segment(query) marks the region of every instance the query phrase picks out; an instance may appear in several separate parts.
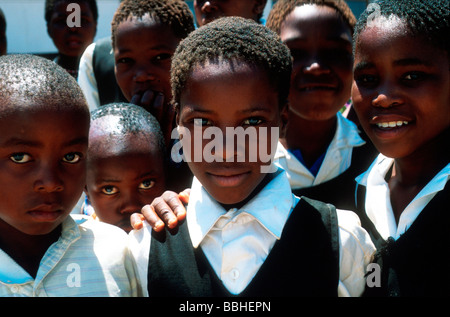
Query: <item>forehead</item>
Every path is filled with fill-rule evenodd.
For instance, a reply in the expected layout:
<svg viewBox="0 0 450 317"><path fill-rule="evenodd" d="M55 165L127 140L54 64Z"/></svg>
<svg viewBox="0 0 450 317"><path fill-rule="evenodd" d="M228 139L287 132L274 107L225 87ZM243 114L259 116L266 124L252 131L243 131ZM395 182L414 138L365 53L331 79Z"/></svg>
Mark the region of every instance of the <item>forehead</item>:
<svg viewBox="0 0 450 317"><path fill-rule="evenodd" d="M171 28L166 24L162 22L156 17L152 17L147 13L142 18L132 17L119 23L115 32L116 47L123 46L127 46L130 38L135 39L140 39L141 46L151 46L156 42L160 42L165 46L175 46L174 50L180 39L173 33Z"/></svg>
<svg viewBox="0 0 450 317"><path fill-rule="evenodd" d="M373 23L365 28L358 36L355 48L355 61L365 60L363 59L379 60L385 62L403 60L407 59L420 61L424 64L434 65L439 62L444 69L448 63L448 56L446 52L436 47L423 37L413 35L405 24L399 20Z"/></svg>
<svg viewBox="0 0 450 317"><path fill-rule="evenodd" d="M348 42L352 42L351 30L340 14L336 9L323 5L320 6L307 4L295 7L293 11L289 13L284 21L281 25L280 32L280 36L284 42L295 39L302 38L311 38L315 39L319 38L332 39L340 39Z"/></svg>

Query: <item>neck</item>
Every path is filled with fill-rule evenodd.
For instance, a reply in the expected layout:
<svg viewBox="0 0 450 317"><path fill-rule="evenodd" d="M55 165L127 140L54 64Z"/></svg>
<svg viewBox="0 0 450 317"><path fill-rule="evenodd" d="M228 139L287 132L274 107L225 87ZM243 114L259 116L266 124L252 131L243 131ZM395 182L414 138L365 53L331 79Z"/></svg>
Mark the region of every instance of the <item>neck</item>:
<svg viewBox="0 0 450 317"><path fill-rule="evenodd" d="M64 68L68 70L72 70L77 71L79 67L80 56L68 56L63 54L59 54L56 60L57 64Z"/></svg>
<svg viewBox="0 0 450 317"><path fill-rule="evenodd" d="M280 139L280 141L286 149L299 149L306 164L310 166L326 151L336 132L337 126L337 118L335 116L328 120L320 121L314 121L306 120L290 112L285 138Z"/></svg>
<svg viewBox="0 0 450 317"><path fill-rule="evenodd" d="M45 253L50 246L59 239L61 232L61 225L48 234L40 235L29 235L18 230L7 223L0 219L0 248L6 253L24 269L34 278L36 277L40 262Z"/></svg>
<svg viewBox="0 0 450 317"><path fill-rule="evenodd" d="M390 190L391 201L393 209L397 222L401 214L406 207L417 195L434 177L441 170L450 162L450 150L448 147L450 140L450 128L443 133L420 148L410 155L406 157L395 159L392 174L388 181Z"/></svg>

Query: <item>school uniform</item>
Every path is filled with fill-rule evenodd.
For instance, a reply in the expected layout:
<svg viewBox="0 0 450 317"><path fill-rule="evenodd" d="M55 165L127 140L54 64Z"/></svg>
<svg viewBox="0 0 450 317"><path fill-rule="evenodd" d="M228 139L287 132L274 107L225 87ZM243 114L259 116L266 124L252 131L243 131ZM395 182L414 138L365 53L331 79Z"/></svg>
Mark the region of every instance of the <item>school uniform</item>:
<svg viewBox="0 0 450 317"><path fill-rule="evenodd" d="M110 37L107 37L90 44L83 53L80 59L79 72L77 80L85 96L91 112L102 105L114 102L128 102L121 91L117 83L114 71L115 61Z"/></svg>
<svg viewBox="0 0 450 317"><path fill-rule="evenodd" d="M128 236L120 229L113 226L79 217L72 218L70 215L62 224L62 231L59 240L51 245L41 260L39 269L35 278L31 276L6 253L0 249L0 297L119 297L142 296L142 289L137 277L136 265L127 244Z"/></svg>
<svg viewBox="0 0 450 317"><path fill-rule="evenodd" d="M193 182L187 212L187 220L180 225L176 234L166 232L162 234L155 233L147 226L142 230L130 232L131 248L137 260L141 280L146 281L150 296L358 296L362 293L365 283L364 277L366 264L368 264L375 249L368 235L359 225L359 218L351 211L337 210L332 206L305 198L299 198L292 194L285 172L279 169L276 176L254 197L241 208L226 210L211 197L195 177ZM334 226L330 225L331 230L336 230L336 235L330 233L317 210L318 205L326 209L335 217ZM332 242L338 244L337 248L333 248Z"/></svg>
<svg viewBox="0 0 450 317"><path fill-rule="evenodd" d="M450 295L450 276L447 272L450 259L449 245L450 215L448 211L450 200L450 164L443 168L417 195L408 205L402 213L397 223L392 209L389 186L385 178L394 164L394 160L380 154L370 167L366 173L357 178L358 186L357 198L358 202L358 211L362 224L370 234L378 250L374 262L379 264L382 270L381 287L374 287L366 290L366 295L371 296L421 296Z"/></svg>
<svg viewBox="0 0 450 317"><path fill-rule="evenodd" d="M355 178L366 170L373 161L378 153L371 142L363 132L359 130L355 124L338 113L337 116L337 126L335 134L327 150L319 160L309 169L303 164L299 153L294 150L287 150L279 141L274 159L275 163L286 171L293 193L298 196L302 195L332 204L341 209L355 210L354 199L354 191L356 186Z"/></svg>

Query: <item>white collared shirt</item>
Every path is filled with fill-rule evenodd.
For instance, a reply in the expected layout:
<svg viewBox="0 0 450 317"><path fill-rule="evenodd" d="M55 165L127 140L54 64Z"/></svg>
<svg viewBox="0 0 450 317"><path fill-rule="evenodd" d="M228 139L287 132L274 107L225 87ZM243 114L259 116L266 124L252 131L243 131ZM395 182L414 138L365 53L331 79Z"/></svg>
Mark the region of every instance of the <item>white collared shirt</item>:
<svg viewBox="0 0 450 317"><path fill-rule="evenodd" d="M138 274L134 259L128 247L128 237L124 231L114 226L75 216L79 220L75 221L70 215L62 224L62 233L58 241L52 244L42 258L36 277L32 277L7 254L0 248L0 297L117 297L142 296L143 291L137 278Z"/></svg>
<svg viewBox="0 0 450 317"><path fill-rule="evenodd" d="M187 210L187 223L191 240L195 248L200 246L217 275L231 294L239 294L247 287L265 260L275 243L280 237L285 224L291 212L300 199L292 194L285 172L282 172L267 185L256 196L240 209L226 210L211 197L196 178L194 178ZM360 225L359 219L354 212L343 210L338 210L338 215L340 246L340 279L338 289L339 296L360 296L364 290L365 282L364 274L375 249L368 234ZM143 230L133 231L129 234L133 241L131 249L136 258L141 279L147 276L149 254L151 235L151 229L146 223Z"/></svg>
<svg viewBox="0 0 450 317"><path fill-rule="evenodd" d="M357 126L349 120L343 117L341 113L337 113L337 127L336 132L328 148L324 159L316 176L315 176L290 152L279 142L274 159L275 164L282 168L286 171L292 189L296 189L318 185L334 178L346 171L351 166L352 152L354 147L362 146L366 143L359 135Z"/></svg>
<svg viewBox="0 0 450 317"><path fill-rule="evenodd" d="M89 45L85 50L82 55L80 59L79 69L77 81L82 90L84 94L89 107L90 111L97 109L100 105L99 93L98 92L97 83L94 72L93 67L93 57L96 44L95 42Z"/></svg>
<svg viewBox="0 0 450 317"><path fill-rule="evenodd" d="M397 225L391 203L389 186L385 179L386 175L394 163L393 159L380 154L365 173L356 178L357 183L366 187L366 192L365 209L368 217L373 223L384 240L390 237L397 239L409 228L424 208L433 198L436 194L444 188L450 177L450 163L439 172L417 195L407 206L401 214Z"/></svg>

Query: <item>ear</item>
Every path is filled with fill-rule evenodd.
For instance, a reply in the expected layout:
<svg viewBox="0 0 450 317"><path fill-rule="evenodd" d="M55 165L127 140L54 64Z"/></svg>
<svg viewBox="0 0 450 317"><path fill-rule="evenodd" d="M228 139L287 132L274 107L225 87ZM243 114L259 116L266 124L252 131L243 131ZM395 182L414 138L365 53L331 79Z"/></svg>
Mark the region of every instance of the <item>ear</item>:
<svg viewBox="0 0 450 317"><path fill-rule="evenodd" d="M284 138L286 134L287 127L289 115L289 104L287 101L286 103L281 110L280 115L281 120L280 127L280 138Z"/></svg>
<svg viewBox="0 0 450 317"><path fill-rule="evenodd" d="M255 0L254 2L253 13L257 15L262 14L265 8L267 1L268 0Z"/></svg>

